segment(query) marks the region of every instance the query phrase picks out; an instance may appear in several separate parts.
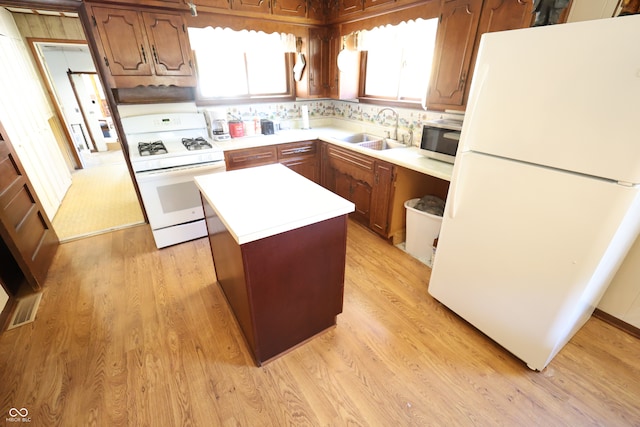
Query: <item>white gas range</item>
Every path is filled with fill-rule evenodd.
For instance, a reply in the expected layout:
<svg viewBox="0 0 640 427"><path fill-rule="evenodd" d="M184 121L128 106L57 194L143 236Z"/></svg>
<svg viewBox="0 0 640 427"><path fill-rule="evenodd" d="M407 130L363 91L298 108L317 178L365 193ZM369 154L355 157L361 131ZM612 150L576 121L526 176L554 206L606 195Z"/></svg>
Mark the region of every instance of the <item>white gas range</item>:
<svg viewBox="0 0 640 427"><path fill-rule="evenodd" d="M138 116L123 118L122 123L129 145L130 159L157 247L160 248L206 236L207 232L199 192L193 181L194 176L225 171L224 156L222 150L208 136L204 115L199 113L169 113Z"/></svg>

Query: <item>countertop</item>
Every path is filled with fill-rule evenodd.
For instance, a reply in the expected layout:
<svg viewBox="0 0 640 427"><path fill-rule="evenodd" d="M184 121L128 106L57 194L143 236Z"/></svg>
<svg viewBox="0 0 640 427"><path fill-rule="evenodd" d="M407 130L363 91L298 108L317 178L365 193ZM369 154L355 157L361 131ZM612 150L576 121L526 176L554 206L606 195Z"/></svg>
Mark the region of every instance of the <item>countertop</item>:
<svg viewBox="0 0 640 427"><path fill-rule="evenodd" d="M451 180L453 165L425 157L416 146L402 147L385 150L373 150L340 140L346 136L365 131L360 129L349 129L338 127L327 126L308 129L300 129L284 130L272 135L259 135L240 138L235 138L222 142L216 142L216 145L225 151L286 143L319 139L385 161L422 173L436 177L447 181Z"/></svg>
<svg viewBox="0 0 640 427"><path fill-rule="evenodd" d="M193 179L203 195L236 241L240 245L353 212L355 208L354 204L331 192L280 164L273 164L220 173L198 176Z"/></svg>

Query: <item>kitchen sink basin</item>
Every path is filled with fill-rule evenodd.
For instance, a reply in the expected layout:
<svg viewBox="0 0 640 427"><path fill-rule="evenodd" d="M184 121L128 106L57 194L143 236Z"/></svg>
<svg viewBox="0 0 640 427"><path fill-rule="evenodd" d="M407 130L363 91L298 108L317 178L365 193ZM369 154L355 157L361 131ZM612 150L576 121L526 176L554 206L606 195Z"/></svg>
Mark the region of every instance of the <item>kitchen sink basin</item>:
<svg viewBox="0 0 640 427"><path fill-rule="evenodd" d="M357 144L357 145L362 147L367 148L374 150L386 150L388 149L404 147L404 145L398 142L387 140L389 139L379 139L379 140L364 142Z"/></svg>
<svg viewBox="0 0 640 427"><path fill-rule="evenodd" d="M350 143L355 143L357 144L365 142L369 142L382 141L384 138L365 133L359 133L351 135L340 139L343 141Z"/></svg>

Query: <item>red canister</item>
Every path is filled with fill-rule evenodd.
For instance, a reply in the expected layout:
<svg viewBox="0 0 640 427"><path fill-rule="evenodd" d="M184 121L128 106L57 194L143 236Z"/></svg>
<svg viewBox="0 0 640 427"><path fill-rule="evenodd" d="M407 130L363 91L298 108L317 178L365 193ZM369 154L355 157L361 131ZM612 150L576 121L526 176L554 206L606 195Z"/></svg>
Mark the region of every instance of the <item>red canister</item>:
<svg viewBox="0 0 640 427"><path fill-rule="evenodd" d="M243 123L244 122L236 120L232 120L228 122L230 137L237 138L242 137L244 136L244 132Z"/></svg>

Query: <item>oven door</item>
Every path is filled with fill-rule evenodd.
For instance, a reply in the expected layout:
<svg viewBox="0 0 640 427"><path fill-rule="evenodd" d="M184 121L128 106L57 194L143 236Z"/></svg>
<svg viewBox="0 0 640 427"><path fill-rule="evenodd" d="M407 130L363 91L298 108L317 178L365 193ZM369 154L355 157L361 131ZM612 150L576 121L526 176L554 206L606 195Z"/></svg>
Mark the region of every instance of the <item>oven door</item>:
<svg viewBox="0 0 640 427"><path fill-rule="evenodd" d="M152 231L205 219L199 191L193 180L194 176L203 175L225 171L225 165L224 161L200 165L174 168L166 170L143 172L136 172L136 178Z"/></svg>

